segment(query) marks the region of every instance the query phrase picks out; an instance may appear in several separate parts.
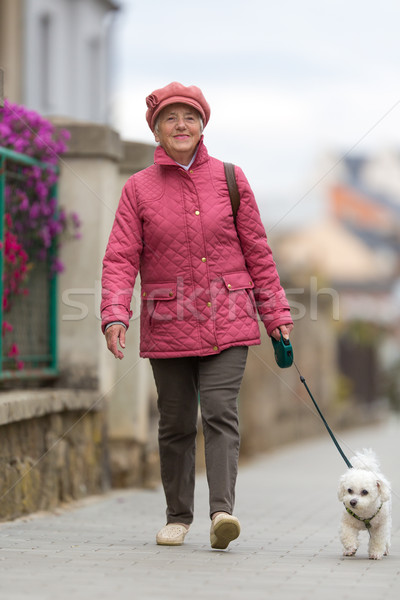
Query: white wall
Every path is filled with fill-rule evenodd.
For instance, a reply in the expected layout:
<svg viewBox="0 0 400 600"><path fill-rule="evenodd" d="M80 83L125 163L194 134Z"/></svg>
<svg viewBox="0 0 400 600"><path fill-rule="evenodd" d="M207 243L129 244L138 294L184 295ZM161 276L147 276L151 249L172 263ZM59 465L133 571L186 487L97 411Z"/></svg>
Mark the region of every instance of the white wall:
<svg viewBox="0 0 400 600"><path fill-rule="evenodd" d="M107 349L100 325L100 286L102 262L122 187L129 175L120 173L121 160L127 161L126 151L130 150L131 173L149 164L153 155L153 148L143 144L122 144L117 133L106 126L58 120L58 126L68 128L71 133L68 150L61 162L61 173L59 187L59 202L68 212L77 211L82 223L82 240L66 242L62 245L60 257L67 269L59 276L58 288L59 365L62 382L68 386L97 388L99 393L99 399L108 399L108 426L110 438L114 440L130 440L144 446L148 441L149 431L149 402L155 395L149 360L139 359L139 312L140 292L135 292L132 307L134 314L127 335L127 346L124 360L118 362Z"/></svg>
<svg viewBox="0 0 400 600"><path fill-rule="evenodd" d="M72 117L76 119L104 123L108 122L108 92L107 88L108 42L112 20L112 13L106 3L99 0L26 0L25 9L24 88L23 93L24 103L31 108L45 115L59 115Z"/></svg>

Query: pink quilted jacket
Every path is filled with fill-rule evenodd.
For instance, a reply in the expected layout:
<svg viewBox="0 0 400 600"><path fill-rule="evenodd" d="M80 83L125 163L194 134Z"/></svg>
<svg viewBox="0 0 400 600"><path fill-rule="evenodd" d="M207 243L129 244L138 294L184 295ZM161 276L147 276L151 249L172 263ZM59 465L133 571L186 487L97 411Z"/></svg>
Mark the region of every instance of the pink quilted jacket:
<svg viewBox="0 0 400 600"><path fill-rule="evenodd" d="M139 271L141 278L141 327L140 356L162 358L197 355L201 356L215 354L231 346L260 344L257 310L269 334L275 327L292 322L287 301L279 279L252 191L241 169L236 166L236 176L241 197L236 231L222 162L209 156L201 139L195 161L188 172L179 166L160 147L156 148L154 165L132 176L124 186L103 263L102 290L102 329L111 321L121 321L128 327L131 315L130 305L134 282Z"/></svg>

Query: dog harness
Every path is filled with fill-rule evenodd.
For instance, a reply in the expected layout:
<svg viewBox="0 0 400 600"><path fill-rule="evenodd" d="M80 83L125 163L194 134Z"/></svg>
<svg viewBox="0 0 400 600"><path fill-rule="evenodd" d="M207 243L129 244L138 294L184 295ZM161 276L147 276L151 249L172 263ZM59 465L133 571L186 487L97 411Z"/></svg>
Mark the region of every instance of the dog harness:
<svg viewBox="0 0 400 600"><path fill-rule="evenodd" d="M383 505L383 502L373 516L369 518L363 519L356 514L350 509L346 506L345 507L347 512L352 516L358 520L364 523L367 529L371 529L371 520L378 514L381 509Z"/></svg>

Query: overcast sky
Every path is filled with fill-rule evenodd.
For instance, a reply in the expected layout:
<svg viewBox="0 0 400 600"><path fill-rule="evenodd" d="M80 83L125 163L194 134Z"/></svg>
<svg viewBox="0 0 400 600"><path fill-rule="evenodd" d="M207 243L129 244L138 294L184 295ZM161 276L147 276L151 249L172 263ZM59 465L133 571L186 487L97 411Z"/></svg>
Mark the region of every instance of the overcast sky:
<svg viewBox="0 0 400 600"><path fill-rule="evenodd" d="M400 148L400 1L395 0L202 0L195 2L176 0L120 0L122 8L115 20L114 29L116 41L113 54L112 108L114 124L125 139L152 142L153 138L145 120L145 97L154 90L175 80L187 85L195 84L201 88L211 107L211 119L205 131L205 141L210 154L241 166L255 191L267 228L304 219L312 214L319 187L308 193L321 174L315 171L322 153L333 151L343 154L353 148L353 152L375 152L388 147Z"/></svg>

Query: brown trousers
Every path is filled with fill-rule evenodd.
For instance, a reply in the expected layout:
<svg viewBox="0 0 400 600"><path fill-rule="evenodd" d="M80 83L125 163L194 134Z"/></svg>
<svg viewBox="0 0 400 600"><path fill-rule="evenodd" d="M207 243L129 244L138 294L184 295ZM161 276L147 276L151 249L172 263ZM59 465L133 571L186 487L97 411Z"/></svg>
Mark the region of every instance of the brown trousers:
<svg viewBox="0 0 400 600"><path fill-rule="evenodd" d="M223 511L233 514L240 441L238 418L237 399L246 363L248 350L247 346L231 347L217 355L202 357L187 357L167 359L150 359L158 392L159 428L159 445L161 468L161 476L167 504L167 523L179 522L189 524L193 521L195 473L195 449L199 398L205 443L205 454L210 506L210 517L214 512Z"/></svg>

